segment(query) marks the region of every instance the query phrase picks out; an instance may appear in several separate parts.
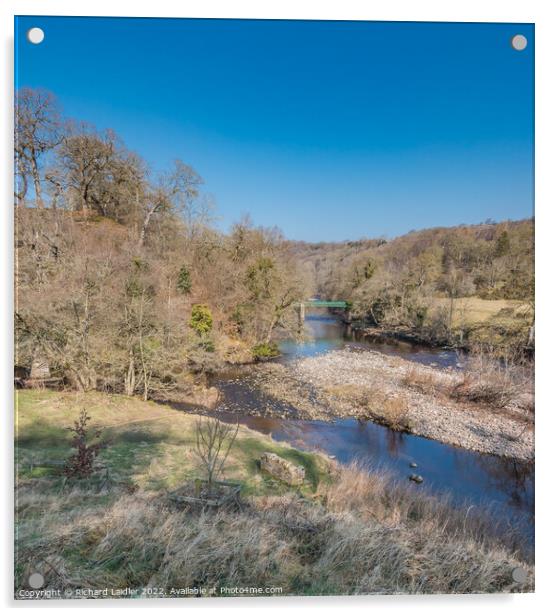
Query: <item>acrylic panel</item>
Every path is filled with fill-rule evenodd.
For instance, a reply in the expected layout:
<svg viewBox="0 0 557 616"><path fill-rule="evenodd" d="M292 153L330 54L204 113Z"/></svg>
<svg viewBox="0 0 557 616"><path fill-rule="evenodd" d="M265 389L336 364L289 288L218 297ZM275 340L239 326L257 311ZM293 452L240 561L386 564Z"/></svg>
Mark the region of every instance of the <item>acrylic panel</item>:
<svg viewBox="0 0 557 616"><path fill-rule="evenodd" d="M16 599L139 598L532 592L534 588L534 220L533 216L534 24L111 18L24 16L15 18L15 211L16 289L15 595Z"/></svg>

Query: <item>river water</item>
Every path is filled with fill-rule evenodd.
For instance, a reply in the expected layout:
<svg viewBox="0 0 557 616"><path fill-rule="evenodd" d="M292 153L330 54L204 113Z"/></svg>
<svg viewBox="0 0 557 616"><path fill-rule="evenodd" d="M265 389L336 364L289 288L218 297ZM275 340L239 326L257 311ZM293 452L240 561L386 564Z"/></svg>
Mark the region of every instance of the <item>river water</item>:
<svg viewBox="0 0 557 616"><path fill-rule="evenodd" d="M372 422L353 419L340 419L334 422L300 420L255 416L258 410L276 411L279 415L287 410L279 403L252 386L249 378L233 374L218 380L217 385L223 394L223 407L218 416L226 421L237 421L257 431L270 435L277 441L284 441L300 449L321 451L343 463L357 462L373 469L385 469L398 479L406 480L413 471L424 477L424 483L414 487L418 490L426 489L448 497L458 506L473 506L484 509L500 523L504 521L518 533L528 545L533 545L534 529L534 465L516 462L495 456L473 452L418 436L400 433ZM403 343L380 343L357 340L355 334L336 317L325 314L309 314L305 323L312 336L312 340L298 344L289 342L283 344L281 361L288 362L297 357L322 354L332 350L355 347L401 356L405 359L425 364L458 368L460 364L459 356L452 350L435 349ZM419 466L414 470L409 467L410 462Z"/></svg>

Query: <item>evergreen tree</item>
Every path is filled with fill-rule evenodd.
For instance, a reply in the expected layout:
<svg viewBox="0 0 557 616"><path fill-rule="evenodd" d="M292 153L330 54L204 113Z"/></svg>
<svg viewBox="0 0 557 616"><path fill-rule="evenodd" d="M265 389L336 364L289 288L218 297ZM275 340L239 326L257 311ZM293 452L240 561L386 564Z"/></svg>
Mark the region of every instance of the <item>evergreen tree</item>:
<svg viewBox="0 0 557 616"><path fill-rule="evenodd" d="M179 272L177 282L177 289L182 295L186 295L190 293L192 284L191 279L190 273L186 266L182 266Z"/></svg>

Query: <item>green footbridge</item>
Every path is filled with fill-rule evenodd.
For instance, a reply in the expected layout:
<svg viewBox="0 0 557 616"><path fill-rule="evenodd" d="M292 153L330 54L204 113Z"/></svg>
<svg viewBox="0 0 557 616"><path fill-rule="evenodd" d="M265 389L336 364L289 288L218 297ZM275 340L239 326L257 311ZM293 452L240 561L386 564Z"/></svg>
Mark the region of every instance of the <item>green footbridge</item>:
<svg viewBox="0 0 557 616"><path fill-rule="evenodd" d="M299 319L300 329L303 327L303 323L305 319L305 314L306 308L336 308L345 310L349 310L349 303L341 300L331 300L311 299L299 303L297 307Z"/></svg>
<svg viewBox="0 0 557 616"><path fill-rule="evenodd" d="M339 300L308 300L303 302L304 306L309 308L313 307L336 308L340 308L344 309L348 308L348 302Z"/></svg>

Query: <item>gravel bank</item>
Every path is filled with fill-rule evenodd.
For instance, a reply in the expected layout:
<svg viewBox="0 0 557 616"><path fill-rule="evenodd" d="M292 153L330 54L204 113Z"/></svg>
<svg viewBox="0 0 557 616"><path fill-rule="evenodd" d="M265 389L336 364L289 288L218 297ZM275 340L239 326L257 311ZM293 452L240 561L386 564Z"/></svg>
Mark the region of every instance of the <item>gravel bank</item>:
<svg viewBox="0 0 557 616"><path fill-rule="evenodd" d="M518 405L502 409L452 400L444 392L459 378L453 371L417 365L413 362L372 351L339 350L317 356L300 359L286 365L274 363L257 366L256 381L259 388L296 410L297 417L309 419L329 419L350 416L389 422L382 414L382 408L395 407L404 411L404 429L412 433L469 449L524 461L534 460L533 414ZM419 380L434 383L435 387L420 392L409 380L408 375L415 377L418 370Z"/></svg>

